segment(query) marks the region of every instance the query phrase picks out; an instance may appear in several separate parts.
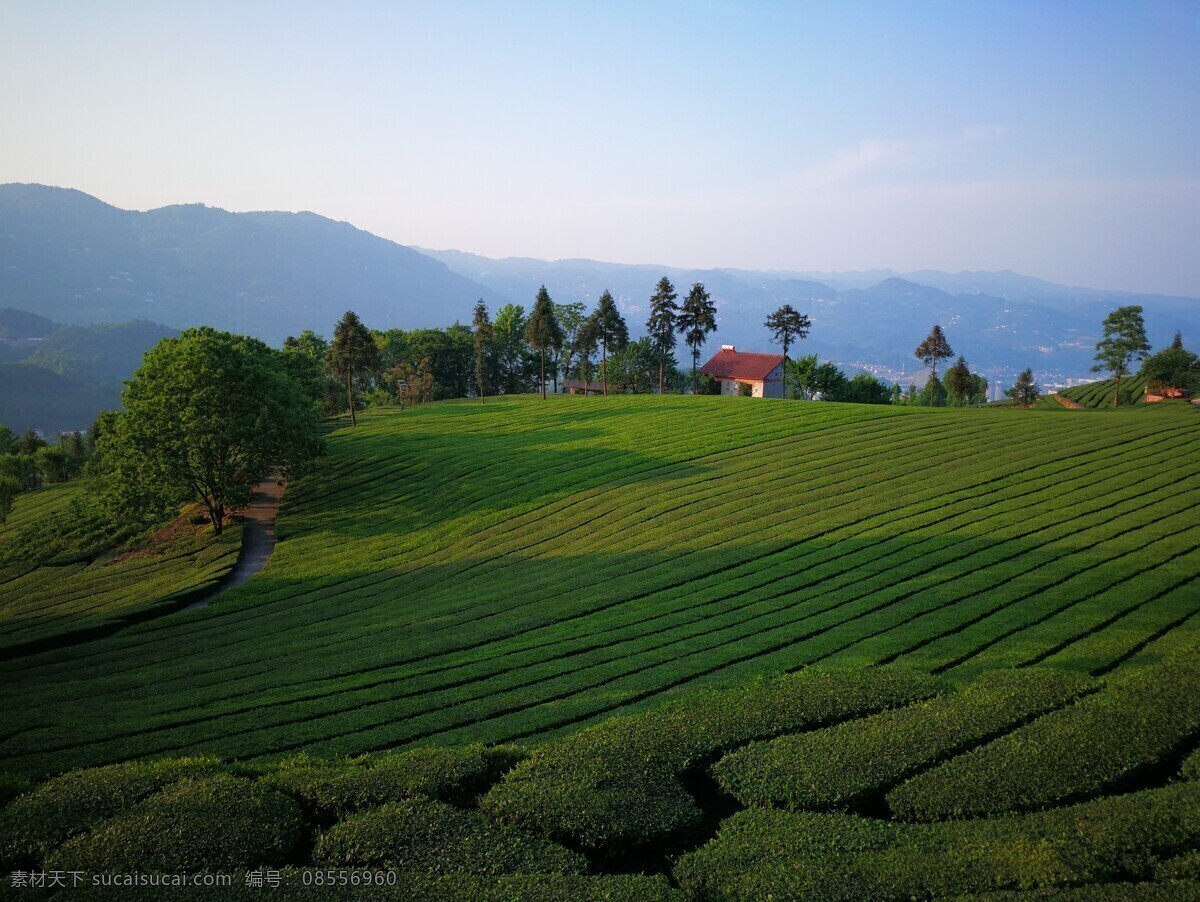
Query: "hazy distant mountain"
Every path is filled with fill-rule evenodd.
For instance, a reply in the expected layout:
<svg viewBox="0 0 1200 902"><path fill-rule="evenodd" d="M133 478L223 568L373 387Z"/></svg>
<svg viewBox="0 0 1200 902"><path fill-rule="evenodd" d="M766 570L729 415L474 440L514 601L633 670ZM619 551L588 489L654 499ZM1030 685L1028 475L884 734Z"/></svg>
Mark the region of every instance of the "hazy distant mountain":
<svg viewBox="0 0 1200 902"><path fill-rule="evenodd" d="M496 302L494 293L418 252L341 223L310 213L232 213L199 205L172 206L146 212L122 211L79 191L34 185L0 185L0 305L35 311L57 321L81 324L148 319L178 328L202 324L252 334L274 343L307 327L328 334L345 309L354 309L371 328L444 326L456 318L468 320L477 297Z"/></svg>
<svg viewBox="0 0 1200 902"><path fill-rule="evenodd" d="M767 313L786 302L809 314L815 325L797 352L815 353L849 367L864 366L894 378L911 378L918 366L911 352L936 322L944 327L955 351L1005 385L1027 365L1045 382L1088 378L1103 316L1121 304L1143 304L1150 341L1158 347L1168 342L1176 328L1200 338L1200 300L1072 288L1009 272L946 273L927 271L902 276L888 269L853 273L760 272L736 269L691 270L645 265L630 266L583 260L541 261L524 258L491 259L461 252L420 249L460 273L528 305L543 282L554 299L593 302L606 287L612 291L635 333L643 332L647 301L661 275L670 277L682 298L694 280L703 282L719 306L718 332L711 338L705 354L725 342L760 350L769 349L769 336L762 323Z"/></svg>
<svg viewBox="0 0 1200 902"><path fill-rule="evenodd" d="M176 330L145 321L86 326L60 325L35 314L9 308L0 308L0 422L19 431L31 426L48 435L87 427L101 410L119 407L122 385L140 365L144 354L162 338L177 334Z"/></svg>

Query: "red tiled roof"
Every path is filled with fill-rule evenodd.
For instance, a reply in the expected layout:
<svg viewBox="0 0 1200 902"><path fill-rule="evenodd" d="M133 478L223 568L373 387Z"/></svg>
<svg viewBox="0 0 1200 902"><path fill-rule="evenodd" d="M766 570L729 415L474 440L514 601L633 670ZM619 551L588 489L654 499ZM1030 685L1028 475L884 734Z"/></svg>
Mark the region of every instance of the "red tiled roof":
<svg viewBox="0 0 1200 902"><path fill-rule="evenodd" d="M701 368L701 372L719 379L733 379L755 381L764 381L771 372L784 361L783 355L743 352L732 350L721 350L716 354Z"/></svg>

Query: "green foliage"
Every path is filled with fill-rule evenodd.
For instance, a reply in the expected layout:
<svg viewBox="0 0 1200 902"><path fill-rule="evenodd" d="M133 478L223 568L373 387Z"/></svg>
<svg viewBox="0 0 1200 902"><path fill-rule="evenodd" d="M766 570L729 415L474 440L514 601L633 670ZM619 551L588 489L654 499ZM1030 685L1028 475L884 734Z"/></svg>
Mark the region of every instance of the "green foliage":
<svg viewBox="0 0 1200 902"><path fill-rule="evenodd" d="M1081 407L1089 409L1100 409L1112 406L1112 398L1117 395L1120 405L1139 405L1144 403L1145 380L1140 375L1121 379L1119 386L1114 378L1068 388L1059 392L1060 396L1076 403Z"/></svg>
<svg viewBox="0 0 1200 902"><path fill-rule="evenodd" d="M994 741L909 780L886 796L893 811L907 820L925 820L989 815L1009 811L1035 809L1093 795L1122 785L1130 777L1165 760L1200 730L1200 659L1192 652L1145 668L1064 709L1046 715Z"/></svg>
<svg viewBox="0 0 1200 902"><path fill-rule="evenodd" d="M354 391L354 378L369 381L380 373L382 362L378 347L373 336L355 313L348 310L335 326L333 340L324 355L324 362L330 372L344 382L352 426L357 424Z"/></svg>
<svg viewBox="0 0 1200 902"><path fill-rule="evenodd" d="M953 352L940 325L935 325L928 336L917 347L914 352L914 356L931 369L931 374L929 387L933 387L935 383L940 390L942 385L937 380L937 367L940 362L953 357ZM935 401L932 406L936 406L936 396L931 395L931 400Z"/></svg>
<svg viewBox="0 0 1200 902"><path fill-rule="evenodd" d="M493 330L496 353L496 393L514 394L530 391L534 383L537 372L537 361L529 354L524 339L526 320L524 308L520 305L508 304L499 308L494 319Z"/></svg>
<svg viewBox="0 0 1200 902"><path fill-rule="evenodd" d="M536 297L534 307L525 325L525 341L535 350L539 352L540 364L539 386L544 400L546 395L545 358L547 350L561 345L563 338L563 332L556 319L554 305L543 284Z"/></svg>
<svg viewBox="0 0 1200 902"><path fill-rule="evenodd" d="M181 758L146 762L133 762L68 773L47 782L19 797L0 812L0 866L11 867L38 863L54 849L71 837L83 833L102 821L120 814L153 793L182 779L214 773L219 765L213 758Z"/></svg>
<svg viewBox="0 0 1200 902"><path fill-rule="evenodd" d="M692 351L692 375L695 382L700 350L706 340L708 334L716 331L716 307L702 283L694 282L675 319L676 330L683 336L685 343Z"/></svg>
<svg viewBox="0 0 1200 902"><path fill-rule="evenodd" d="M659 389L660 395L665 389L665 373L668 367L675 367L673 351L676 346L676 324L679 308L676 302L678 297L674 287L667 277L663 276L658 282L655 292L649 300L650 313L646 324L648 337L659 357Z"/></svg>
<svg viewBox="0 0 1200 902"><path fill-rule="evenodd" d="M482 401L486 396L489 387L494 381L494 334L487 307L481 297L474 308L472 325L473 371L476 393Z"/></svg>
<svg viewBox="0 0 1200 902"><path fill-rule="evenodd" d="M1041 396L1041 391L1036 383L1031 368L1026 368L1019 376L1013 386L1004 392L1017 406L1026 407L1031 407L1036 404Z"/></svg>
<svg viewBox="0 0 1200 902"><path fill-rule="evenodd" d="M204 328L186 330L179 338L165 339L148 354L123 395L125 411L113 418L99 445L110 508L117 512L144 512L168 509L190 500L204 505L218 535L228 510L247 504L254 486L272 470L295 471L321 452L316 409L284 368L278 354L256 340ZM336 341L329 354L336 360L347 354Z"/></svg>
<svg viewBox="0 0 1200 902"><path fill-rule="evenodd" d="M838 367L831 362L820 364L818 355L814 354L789 360L784 364L788 377L787 381L793 397L798 393L800 397L811 400L817 397L834 397L843 390L846 382L845 376Z"/></svg>
<svg viewBox="0 0 1200 902"><path fill-rule="evenodd" d="M844 376L839 380L832 380L832 386L821 396L825 400L849 403L872 404L891 404L893 394L886 384L869 373L858 373L848 381Z"/></svg>
<svg viewBox="0 0 1200 902"><path fill-rule="evenodd" d="M1119 402L1119 388L1121 378L1130 372L1129 367L1132 362L1144 359L1151 349L1145 333L1142 307L1138 305L1121 306L1108 315L1103 322L1103 336L1096 346L1095 365L1091 368L1095 372L1111 372L1115 383L1112 405L1117 406Z"/></svg>
<svg viewBox="0 0 1200 902"><path fill-rule="evenodd" d="M17 454L33 456L41 449L47 447L47 442L31 427L24 430L15 443L15 450Z"/></svg>
<svg viewBox="0 0 1200 902"><path fill-rule="evenodd" d="M1200 784L1181 784L1029 815L935 825L910 825L863 819L855 816L749 809L724 822L716 839L680 860L673 874L690 897L715 900L755 898L858 899L898 900L951 897L994 890L1027 890L1150 877L1156 859L1184 851L1200 841Z"/></svg>
<svg viewBox="0 0 1200 902"><path fill-rule="evenodd" d="M621 391L636 393L649 393L657 387L660 367L665 365L664 384L675 366L675 361L673 355L662 356L647 336L630 342L615 351L608 357L606 371L609 384Z"/></svg>
<svg viewBox="0 0 1200 902"><path fill-rule="evenodd" d="M13 430L6 425L0 422L0 455L7 455L11 453L15 453L15 448L17 437Z"/></svg>
<svg viewBox="0 0 1200 902"><path fill-rule="evenodd" d="M1181 770L1181 775L1184 779L1191 780L1200 780L1200 747L1197 747L1185 760Z"/></svg>
<svg viewBox="0 0 1200 902"><path fill-rule="evenodd" d="M614 351L621 349L628 341L628 328L617 308L610 292L606 289L600 297L595 310L590 317L589 337L599 344L601 351L601 380L604 386L604 394L608 393L607 355L610 349Z"/></svg>
<svg viewBox="0 0 1200 902"><path fill-rule="evenodd" d="M462 747L429 747L376 755L348 762L341 762L303 757L283 762L262 777L263 784L288 792L299 800L322 821L331 821L357 810L416 796L425 796L464 806L496 782L501 775L525 756L525 752L515 747L488 747L475 744Z"/></svg>
<svg viewBox="0 0 1200 902"><path fill-rule="evenodd" d="M1020 671L993 671L960 691L917 704L817 731L784 736L766 743L755 743L724 758L712 769L723 788L747 805L770 805L817 810L851 808L879 797L886 789L920 769L1000 733L1026 719L1069 702L1089 685L1082 677L1049 670L1031 669Z"/></svg>
<svg viewBox="0 0 1200 902"><path fill-rule="evenodd" d="M790 347L796 341L806 338L811 327L811 321L807 315L798 313L790 304L784 304L767 316L764 325L771 333L773 343L781 344L785 363L784 376L784 392L786 397L787 389L787 371L786 364Z"/></svg>
<svg viewBox="0 0 1200 902"><path fill-rule="evenodd" d="M316 864L328 867L387 867L434 873L464 872L487 876L542 873L549 874L584 873L587 861L581 856L533 834L506 825L495 825L477 811L465 811L430 799L414 798L396 802L347 818L322 835L313 854Z"/></svg>
<svg viewBox="0 0 1200 902"><path fill-rule="evenodd" d="M1185 349L1180 340L1178 348L1173 345L1146 358L1138 374L1151 388L1161 391L1170 389L1192 391L1200 389L1200 357Z"/></svg>
<svg viewBox="0 0 1200 902"><path fill-rule="evenodd" d="M226 773L181 781L156 793L137 806L105 821L90 833L67 841L45 861L48 869L117 873L175 871L223 871L260 866L282 865L289 860L304 828L297 803L279 793Z"/></svg>
<svg viewBox="0 0 1200 902"><path fill-rule="evenodd" d="M742 382L738 382L738 394L742 397L753 397L753 388L750 383Z"/></svg>
<svg viewBox="0 0 1200 902"><path fill-rule="evenodd" d="M23 487L15 478L5 475L0 475L0 525L6 524L9 516L12 511L17 495L21 493Z"/></svg>
<svg viewBox="0 0 1200 902"><path fill-rule="evenodd" d="M592 849L604 848L611 853L669 840L697 826L702 814L678 779L687 769L705 763L741 743L898 705L932 694L937 684L932 678L886 668L858 672L805 670L794 676L755 683L735 689L704 692L644 714L610 720L556 744L537 749L481 800L483 809L499 819Z"/></svg>
<svg viewBox="0 0 1200 902"><path fill-rule="evenodd" d="M936 374L931 373L926 385L919 394L918 400L919 406L930 407L944 407L947 399L947 392L941 381L936 378Z"/></svg>

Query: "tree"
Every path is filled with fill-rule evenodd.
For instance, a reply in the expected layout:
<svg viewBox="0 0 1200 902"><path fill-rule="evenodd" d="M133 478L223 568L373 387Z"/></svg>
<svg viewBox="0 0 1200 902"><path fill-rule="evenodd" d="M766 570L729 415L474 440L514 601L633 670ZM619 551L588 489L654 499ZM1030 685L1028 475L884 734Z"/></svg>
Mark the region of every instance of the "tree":
<svg viewBox="0 0 1200 902"><path fill-rule="evenodd" d="M625 321L621 316L609 291L605 289L591 318L596 341L600 344L602 353L601 375L604 395L608 395L607 372L607 353L609 348L620 349L628 340L628 331Z"/></svg>
<svg viewBox="0 0 1200 902"><path fill-rule="evenodd" d="M957 408L963 406L970 394L973 385L972 374L963 356L959 356L954 366L948 370L945 379L946 383L945 387L954 398L954 403Z"/></svg>
<svg viewBox="0 0 1200 902"><path fill-rule="evenodd" d="M6 475L0 475L0 525L5 524L14 504L15 499L21 490L21 486L17 479Z"/></svg>
<svg viewBox="0 0 1200 902"><path fill-rule="evenodd" d="M220 534L228 511L248 503L254 486L274 469L289 474L322 451L316 407L282 365L279 355L257 340L201 327L161 341L147 355L122 394L123 411L107 420L97 447L109 508L123 519L138 510L164 510L190 500L204 505L216 533Z"/></svg>
<svg viewBox="0 0 1200 902"><path fill-rule="evenodd" d="M791 390L794 397L797 392L806 400L814 400L819 393L823 397L836 390L845 379L840 369L830 362L821 364L817 355L813 354L791 360L785 364L785 370L790 378Z"/></svg>
<svg viewBox="0 0 1200 902"><path fill-rule="evenodd" d="M1147 386L1157 390L1164 395L1174 394L1183 390L1193 390L1200 386L1200 358L1183 348L1181 335L1178 331L1171 346L1146 358L1140 370L1140 375L1145 378Z"/></svg>
<svg viewBox="0 0 1200 902"><path fill-rule="evenodd" d="M562 343L562 331L556 320L553 303L544 285L542 285L537 294L534 307L527 322L525 330L525 338L529 345L540 352L540 384L542 399L546 399L545 360L546 350Z"/></svg>
<svg viewBox="0 0 1200 902"><path fill-rule="evenodd" d="M1027 368L1020 374L1012 387L1004 393L1012 399L1015 405L1021 407L1031 407L1036 404L1041 396L1041 391L1034 379L1031 368Z"/></svg>
<svg viewBox="0 0 1200 902"><path fill-rule="evenodd" d="M588 317L581 325L576 334L573 350L578 359L577 370L578 378L585 384L584 395L588 393L586 387L591 381L592 371L591 356L597 348L596 323L592 317Z"/></svg>
<svg viewBox="0 0 1200 902"><path fill-rule="evenodd" d="M700 349L705 342L708 334L716 331L716 308L702 283L695 281L676 318L676 328L683 336L692 353L692 381L696 385L696 374Z"/></svg>
<svg viewBox="0 0 1200 902"><path fill-rule="evenodd" d="M930 407L945 406L948 393L940 380L932 372L926 384L919 394L918 401L919 406L926 406Z"/></svg>
<svg viewBox="0 0 1200 902"><path fill-rule="evenodd" d="M326 354L326 360L333 374L344 380L352 426L356 426L355 404L353 390L353 380L355 376L372 377L382 368L379 350L371 334L353 311L347 311L335 327L334 338Z"/></svg>
<svg viewBox="0 0 1200 902"><path fill-rule="evenodd" d="M1130 305L1120 307L1108 315L1103 322L1103 337L1096 345L1095 365L1091 368L1093 372L1112 372L1116 384L1113 399L1114 408L1119 404L1119 391L1121 376L1129 374L1129 365L1135 360L1143 360L1151 349L1145 333L1142 305Z"/></svg>
<svg viewBox="0 0 1200 902"><path fill-rule="evenodd" d="M829 396L828 400L851 403L868 404L890 404L892 400L892 393L888 386L873 375L861 371L848 380L843 377L840 383Z"/></svg>
<svg viewBox="0 0 1200 902"><path fill-rule="evenodd" d="M790 304L785 304L769 315L763 325L772 332L772 342L782 345L784 360L784 382L783 389L786 396L788 370L787 365L789 347L793 341L806 338L811 327L811 322L807 315L798 313Z"/></svg>
<svg viewBox="0 0 1200 902"><path fill-rule="evenodd" d="M6 425L0 423L0 455L9 453L14 451L17 439L15 433Z"/></svg>
<svg viewBox="0 0 1200 902"><path fill-rule="evenodd" d="M481 297L475 305L472 324L473 331L474 375L476 388L482 404L485 400L486 390L494 341L494 334L487 307Z"/></svg>
<svg viewBox="0 0 1200 902"><path fill-rule="evenodd" d="M946 339L940 325L935 325L924 341L915 349L914 354L923 364L931 369L931 383L936 380L938 363L953 356L953 352ZM936 389L932 390L930 394L931 406L935 406L934 402L937 396L942 390L939 382Z"/></svg>
<svg viewBox="0 0 1200 902"><path fill-rule="evenodd" d="M31 427L28 427L16 441L14 449L17 453L25 455L31 456L37 453L39 449L47 446L47 442Z"/></svg>
<svg viewBox="0 0 1200 902"><path fill-rule="evenodd" d="M669 279L664 275L658 282L655 293L650 298L650 313L647 323L648 336L659 356L659 376L658 381L659 395L663 393L664 374L668 358L673 356L673 352L676 345L676 320L680 309L676 303L677 294Z"/></svg>
<svg viewBox="0 0 1200 902"><path fill-rule="evenodd" d="M661 373L662 359L652 339L647 336L628 343L614 352L607 360L608 377L610 382L634 393L650 393L654 388L656 375ZM673 357L670 362L673 368Z"/></svg>
<svg viewBox="0 0 1200 902"><path fill-rule="evenodd" d="M587 320L584 303L579 302L571 302L562 304L554 303L555 317L560 327L561 339L553 349L552 368L556 394L558 391L558 378L560 371L564 373L570 369L576 350L577 335Z"/></svg>
<svg viewBox="0 0 1200 902"><path fill-rule="evenodd" d="M321 336L310 330L303 330L299 337L288 336L283 343L284 350L302 354L318 362L322 362L328 350L328 342Z"/></svg>
<svg viewBox="0 0 1200 902"><path fill-rule="evenodd" d="M493 332L495 341L497 390L509 394L530 391L534 361L527 352L524 336L526 321L524 308L520 305L506 304L498 309L493 321Z"/></svg>

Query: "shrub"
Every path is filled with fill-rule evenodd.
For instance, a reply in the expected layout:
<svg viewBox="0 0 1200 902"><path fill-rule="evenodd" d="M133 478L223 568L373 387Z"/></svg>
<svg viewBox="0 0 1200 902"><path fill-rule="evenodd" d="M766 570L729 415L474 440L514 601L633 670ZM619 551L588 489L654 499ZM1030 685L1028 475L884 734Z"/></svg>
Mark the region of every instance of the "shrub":
<svg viewBox="0 0 1200 902"><path fill-rule="evenodd" d="M746 804L769 805L811 809L846 808L867 801L922 767L984 740L1032 716L1067 703L1089 685L1087 679L1047 669L991 672L963 690L943 697L814 732L784 736L765 743L755 743L722 759L712 770L722 787Z"/></svg>
<svg viewBox="0 0 1200 902"><path fill-rule="evenodd" d="M426 796L457 804L466 804L485 791L506 771L525 756L525 751L513 746L487 747L477 744L463 747L432 747L375 755L344 762L301 757L282 763L262 778L262 783L285 791L297 798L322 821L329 822L357 810L416 796Z"/></svg>
<svg viewBox="0 0 1200 902"><path fill-rule="evenodd" d="M716 839L680 860L673 873L688 895L705 898L907 899L948 896L1004 889L1021 890L1148 878L1158 858L1179 853L1200 841L1200 784L1180 784L1039 813L956 823L910 824L870 820L851 815L748 809L725 821Z"/></svg>
<svg viewBox="0 0 1200 902"><path fill-rule="evenodd" d="M748 740L824 725L932 695L939 684L932 677L889 668L854 671L808 669L798 674L727 690L709 690L643 714L615 718L535 751L482 799L481 806L496 817L586 847L616 853L647 844L666 841L695 827L702 814L678 779L681 774Z"/></svg>
<svg viewBox="0 0 1200 902"><path fill-rule="evenodd" d="M1185 760L1181 770L1181 774L1184 779L1193 780L1200 780L1200 748L1196 748Z"/></svg>
<svg viewBox="0 0 1200 902"><path fill-rule="evenodd" d="M70 772L47 782L16 799L0 813L0 862L3 866L30 865L40 862L47 853L69 838L122 811L162 788L184 778L217 772L221 765L213 758L183 758L141 762L132 762Z"/></svg>
<svg viewBox="0 0 1200 902"><path fill-rule="evenodd" d="M104 822L89 834L70 839L47 859L47 868L96 872L219 871L286 863L305 827L297 803L285 795L241 778L223 774L177 783L154 795L134 808Z"/></svg>
<svg viewBox="0 0 1200 902"><path fill-rule="evenodd" d="M318 865L333 867L388 867L437 873L467 872L482 875L530 873L566 874L583 872L587 866L583 857L540 837L506 825L494 825L480 812L460 810L433 800L412 798L349 817L321 836L313 856Z"/></svg>
<svg viewBox="0 0 1200 902"><path fill-rule="evenodd" d="M1200 880L1200 851L1191 851L1160 862L1154 867L1154 876L1156 881L1179 880Z"/></svg>
<svg viewBox="0 0 1200 902"><path fill-rule="evenodd" d="M1060 711L1053 712L982 747L958 757L899 786L886 797L893 811L902 818L920 820L986 815L1007 811L1035 809L1084 798L1106 789L1128 785L1140 773L1161 763L1200 729L1200 655L1180 655L1144 669Z"/></svg>

